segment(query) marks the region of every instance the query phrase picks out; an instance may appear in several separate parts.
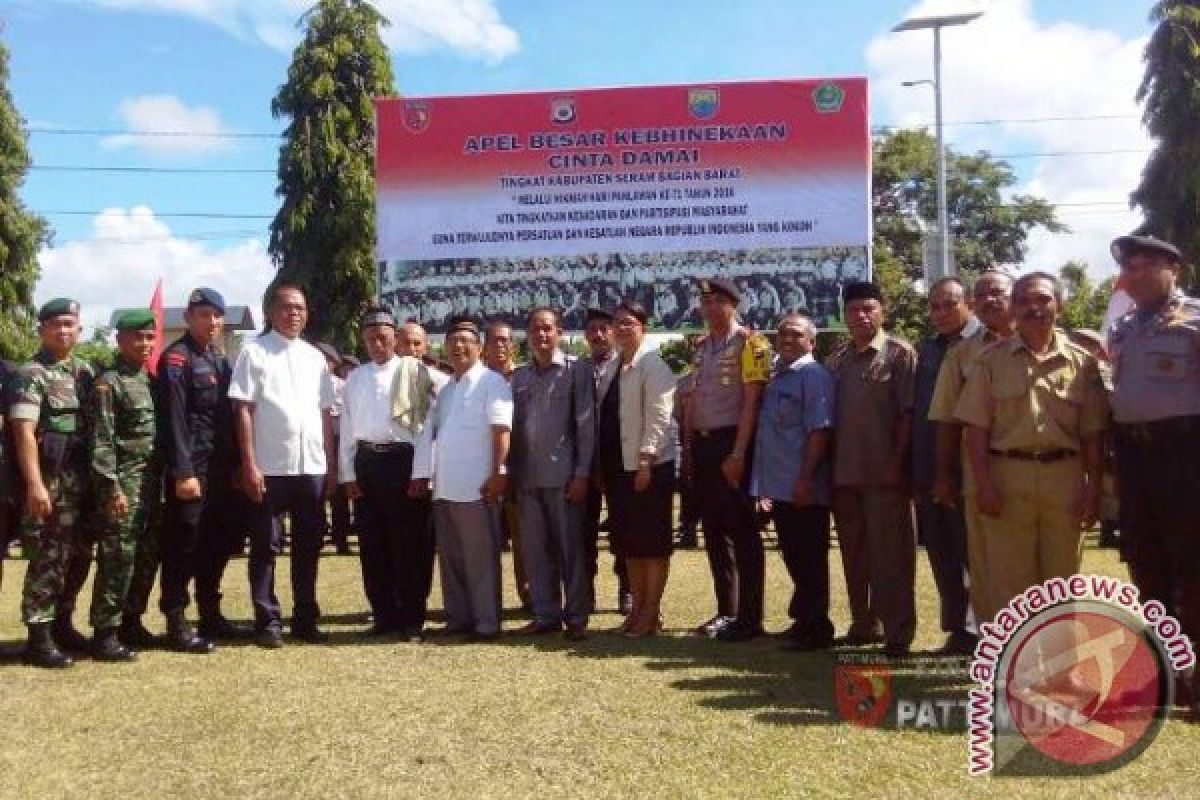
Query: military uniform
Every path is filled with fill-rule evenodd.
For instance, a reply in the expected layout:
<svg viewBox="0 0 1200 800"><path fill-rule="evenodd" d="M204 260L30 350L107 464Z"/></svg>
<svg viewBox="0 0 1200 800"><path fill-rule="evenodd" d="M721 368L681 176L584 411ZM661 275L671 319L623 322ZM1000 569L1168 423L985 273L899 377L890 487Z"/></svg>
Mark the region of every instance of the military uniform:
<svg viewBox="0 0 1200 800"><path fill-rule="evenodd" d="M734 452L745 386L752 383L765 384L770 376L771 362L770 347L765 337L735 324L724 338L718 340L710 332L699 340L693 365L694 387L684 410L685 433L692 489L698 502L717 605L716 618L701 628L708 635L720 635L732 625L740 636L757 634L762 631L765 564L763 546L748 488L753 458L750 452L738 454L745 466L742 486L730 487L720 467ZM737 300L737 292L729 282L716 279L702 283L703 292L719 291Z"/></svg>
<svg viewBox="0 0 1200 800"><path fill-rule="evenodd" d="M92 440L92 472L100 521L96 576L89 620L101 638L101 631L114 630L121 622L125 599L133 575L137 548L146 535L149 512L157 497L160 485L154 451L156 419L150 377L143 366L118 357L117 365L100 375L95 386L96 412ZM137 330L147 322L144 316L128 314L118 322L118 330ZM112 513L110 504L117 496L124 496L127 512L119 516ZM149 314L148 325L153 326L154 318Z"/></svg>
<svg viewBox="0 0 1200 800"><path fill-rule="evenodd" d="M1131 312L1114 323L1109 337L1114 365L1112 405L1117 456L1121 550L1144 600L1157 599L1176 617L1193 644L1200 644L1200 508L1192 497L1200 483L1200 343L1200 302L1176 291L1156 313Z"/></svg>
<svg viewBox="0 0 1200 800"><path fill-rule="evenodd" d="M10 388L16 373L7 361L0 360L0 585L2 585L3 561L11 541L17 534L19 492L20 488L17 476L10 428L7 423Z"/></svg>
<svg viewBox="0 0 1200 800"><path fill-rule="evenodd" d="M957 404L954 415L962 423L988 431L990 476L1002 499L1002 512L996 517L981 515L986 562L988 567L988 606L977 610L983 619L990 619L1018 593L1049 578L1070 576L1080 568L1082 534L1075 504L1084 476L1081 454L1086 439L1104 432L1108 407L1096 360L1056 329L1047 353L1039 357L1030 351L1020 336L991 345L982 352Z"/></svg>

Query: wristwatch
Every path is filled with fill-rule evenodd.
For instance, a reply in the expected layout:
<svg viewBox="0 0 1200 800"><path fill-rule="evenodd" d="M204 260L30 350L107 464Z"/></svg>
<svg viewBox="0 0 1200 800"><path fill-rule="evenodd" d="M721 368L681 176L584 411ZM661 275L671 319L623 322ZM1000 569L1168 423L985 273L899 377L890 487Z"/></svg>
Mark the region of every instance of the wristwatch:
<svg viewBox="0 0 1200 800"><path fill-rule="evenodd" d="M495 474L503 476L506 476L508 472L506 465L499 465L495 470Z"/></svg>

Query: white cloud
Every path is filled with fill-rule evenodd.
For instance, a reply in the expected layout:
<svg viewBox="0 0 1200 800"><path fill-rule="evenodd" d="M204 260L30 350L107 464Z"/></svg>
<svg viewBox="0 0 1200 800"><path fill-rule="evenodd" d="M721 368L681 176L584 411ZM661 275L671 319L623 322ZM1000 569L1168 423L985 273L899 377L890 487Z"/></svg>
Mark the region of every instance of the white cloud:
<svg viewBox="0 0 1200 800"><path fill-rule="evenodd" d="M148 305L157 281L162 278L164 305L181 305L189 290L204 285L221 291L228 305L248 305L259 318L262 294L275 272L261 238L248 238L222 248L174 235L168 226L144 205L128 209L110 208L94 217L91 237L44 249L38 254L42 274L35 293L37 304L57 296L70 296L81 302L83 323L87 329L108 324L113 309Z"/></svg>
<svg viewBox="0 0 1200 800"><path fill-rule="evenodd" d="M231 140L225 136L230 132L215 110L207 107L189 107L173 95L148 95L124 99L117 110L128 133L104 137L99 143L106 149L136 148L156 155L204 155L232 150ZM190 135L161 135L185 131Z"/></svg>
<svg viewBox="0 0 1200 800"><path fill-rule="evenodd" d="M502 18L494 0L376 0L375 5L392 24L383 31L384 41L394 50L405 53L421 53L440 48L447 48L461 55L495 63L519 51L519 36ZM312 4L312 0L65 0L117 10L181 14L215 25L233 34L254 37L272 48L289 51L301 37L297 23Z"/></svg>
<svg viewBox="0 0 1200 800"><path fill-rule="evenodd" d="M1055 270L1068 259L1087 260L1094 275L1102 277L1115 271L1107 250L1110 239L1141 224L1140 214L1127 209L1128 194L1136 185L1152 143L1140 124L1140 109L1133 98L1142 74L1141 57L1146 38L1123 39L1114 32L1067 23L1044 24L1035 19L1031 0L993 0L984 6L985 16L965 26L943 30L943 85L946 121L1115 115L1128 118L978 126L947 126L949 144L961 150L987 149L995 154L1109 150L1135 150L1143 152L1106 155L1048 157L1011 162L1029 176L1016 192L1036 194L1060 205L1060 218L1073 229L1070 234L1033 233L1024 267ZM932 33L928 31L880 34L866 48L872 81L872 105L874 118L904 125L932 125L933 103L928 87L904 88L901 81L932 77ZM928 0L911 8L909 17L959 12L973 8L962 2Z"/></svg>

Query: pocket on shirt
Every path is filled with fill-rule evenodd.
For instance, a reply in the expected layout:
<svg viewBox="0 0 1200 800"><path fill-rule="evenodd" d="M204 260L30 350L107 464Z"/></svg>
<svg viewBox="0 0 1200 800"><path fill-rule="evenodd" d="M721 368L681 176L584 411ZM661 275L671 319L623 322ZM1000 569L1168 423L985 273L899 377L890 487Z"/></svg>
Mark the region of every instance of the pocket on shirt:
<svg viewBox="0 0 1200 800"><path fill-rule="evenodd" d="M1156 342L1153 349L1147 351L1147 373L1152 379L1169 382L1181 381L1188 375L1192 352L1190 343L1181 339L1164 341L1160 344Z"/></svg>

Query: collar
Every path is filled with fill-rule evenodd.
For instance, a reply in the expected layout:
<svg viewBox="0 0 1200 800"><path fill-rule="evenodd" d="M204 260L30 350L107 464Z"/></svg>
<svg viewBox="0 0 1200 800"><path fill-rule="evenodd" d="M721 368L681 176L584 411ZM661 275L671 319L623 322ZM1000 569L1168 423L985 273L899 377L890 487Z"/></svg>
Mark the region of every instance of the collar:
<svg viewBox="0 0 1200 800"><path fill-rule="evenodd" d="M299 337L290 339L281 335L274 329L273 329L264 336L269 339L270 339L282 347L289 348L295 346L303 340Z"/></svg>
<svg viewBox="0 0 1200 800"><path fill-rule="evenodd" d="M465 381L472 383L478 380L480 376L488 371L488 367L485 366L482 359L478 359L473 366L466 371L462 376L451 376L451 380L456 384Z"/></svg>
<svg viewBox="0 0 1200 800"><path fill-rule="evenodd" d="M566 356L560 349L556 349L553 353L548 367L543 367L538 364L535 359L531 358L529 364L537 371L547 369L550 367L562 367L566 365Z"/></svg>
<svg viewBox="0 0 1200 800"><path fill-rule="evenodd" d="M401 357L392 354L387 361L382 364L377 363L373 360L369 360L367 363L374 371L384 371L389 370L398 365Z"/></svg>
<svg viewBox="0 0 1200 800"><path fill-rule="evenodd" d="M962 329L956 334L950 337L947 337L949 341L956 342L970 338L980 333L984 328L983 323L976 316L972 314Z"/></svg>
<svg viewBox="0 0 1200 800"><path fill-rule="evenodd" d="M73 351L63 358L58 360L48 349L40 348L34 359L46 366L52 366L72 361L74 355Z"/></svg>
<svg viewBox="0 0 1200 800"><path fill-rule="evenodd" d="M129 376L138 374L144 371L144 366L139 363L130 362L122 356L118 355L115 362L115 366L120 374Z"/></svg>
<svg viewBox="0 0 1200 800"><path fill-rule="evenodd" d="M802 356L788 364L781 365L777 371L779 374L797 371L808 364L815 363L815 358L811 352Z"/></svg>
<svg viewBox="0 0 1200 800"><path fill-rule="evenodd" d="M1060 329L1056 328L1052 330L1049 349L1047 350L1046 357L1057 355L1065 355L1066 337ZM1015 333L1008 342L1007 346L1010 353L1014 354L1019 351L1024 350L1032 355L1033 353L1023 339L1020 333Z"/></svg>
<svg viewBox="0 0 1200 800"><path fill-rule="evenodd" d="M635 352L628 365L621 368L626 369L631 369L637 366L646 354L656 349L652 343L648 339L644 339L639 349Z"/></svg>
<svg viewBox="0 0 1200 800"><path fill-rule="evenodd" d="M861 349L855 346L852 339L850 345L856 354L862 354L868 350L872 350L877 353L882 353L886 344L887 338L887 332L881 327L869 343Z"/></svg>

